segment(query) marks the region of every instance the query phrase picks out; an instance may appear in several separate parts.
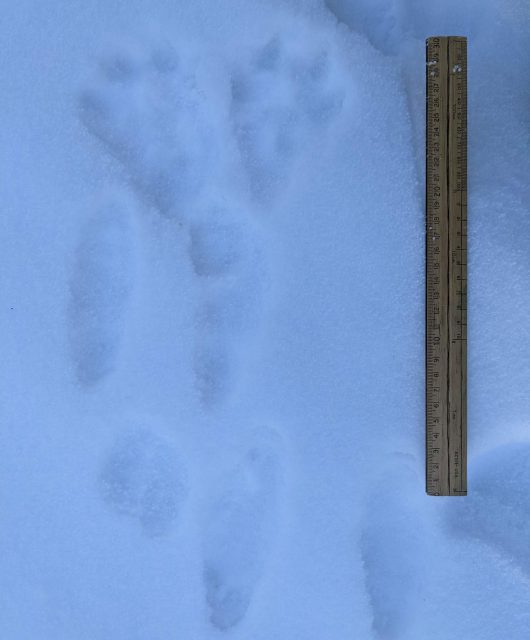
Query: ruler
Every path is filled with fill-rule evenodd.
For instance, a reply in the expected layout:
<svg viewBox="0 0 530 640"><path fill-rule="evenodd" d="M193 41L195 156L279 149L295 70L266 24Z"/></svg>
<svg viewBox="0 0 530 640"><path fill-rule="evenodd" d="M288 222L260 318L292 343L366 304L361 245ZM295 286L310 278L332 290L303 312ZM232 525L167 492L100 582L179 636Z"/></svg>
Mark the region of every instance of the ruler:
<svg viewBox="0 0 530 640"><path fill-rule="evenodd" d="M426 42L426 121L427 125L426 140L426 490L429 495L467 495L467 39L459 36L429 37Z"/></svg>

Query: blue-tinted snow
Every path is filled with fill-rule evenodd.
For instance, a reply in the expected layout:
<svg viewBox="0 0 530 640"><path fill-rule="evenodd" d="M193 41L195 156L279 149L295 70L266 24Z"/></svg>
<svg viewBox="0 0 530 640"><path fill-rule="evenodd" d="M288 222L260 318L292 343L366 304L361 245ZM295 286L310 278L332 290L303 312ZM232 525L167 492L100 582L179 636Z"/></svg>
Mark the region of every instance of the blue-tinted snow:
<svg viewBox="0 0 530 640"><path fill-rule="evenodd" d="M0 639L9 640L203 640L225 637L247 640L527 639L530 633L530 514L527 416L530 408L529 278L530 116L529 4L521 0L434 3L416 0L231 0L227 2L151 0L72 2L22 0L3 4L0 111L2 344L1 391ZM423 291L424 39L440 33L469 36L469 497L429 499L423 489Z"/></svg>

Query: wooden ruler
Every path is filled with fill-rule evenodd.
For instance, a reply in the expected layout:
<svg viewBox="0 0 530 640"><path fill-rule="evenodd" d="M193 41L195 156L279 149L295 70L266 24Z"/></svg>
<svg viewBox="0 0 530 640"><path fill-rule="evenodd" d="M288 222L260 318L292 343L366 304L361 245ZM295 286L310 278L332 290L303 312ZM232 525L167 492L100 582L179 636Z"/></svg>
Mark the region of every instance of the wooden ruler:
<svg viewBox="0 0 530 640"><path fill-rule="evenodd" d="M467 182L467 41L465 37L428 37L426 44L427 53L426 218L426 490L429 495L467 495Z"/></svg>

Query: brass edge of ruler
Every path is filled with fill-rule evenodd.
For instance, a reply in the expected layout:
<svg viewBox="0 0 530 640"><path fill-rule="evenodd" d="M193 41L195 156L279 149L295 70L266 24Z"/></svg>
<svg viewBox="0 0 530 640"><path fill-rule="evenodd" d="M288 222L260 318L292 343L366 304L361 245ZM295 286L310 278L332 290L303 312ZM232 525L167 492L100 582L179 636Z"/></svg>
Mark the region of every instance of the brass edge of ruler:
<svg viewBox="0 0 530 640"><path fill-rule="evenodd" d="M426 490L429 495L467 495L467 38L460 36L434 36L426 40L426 240L425 337L426 359Z"/></svg>

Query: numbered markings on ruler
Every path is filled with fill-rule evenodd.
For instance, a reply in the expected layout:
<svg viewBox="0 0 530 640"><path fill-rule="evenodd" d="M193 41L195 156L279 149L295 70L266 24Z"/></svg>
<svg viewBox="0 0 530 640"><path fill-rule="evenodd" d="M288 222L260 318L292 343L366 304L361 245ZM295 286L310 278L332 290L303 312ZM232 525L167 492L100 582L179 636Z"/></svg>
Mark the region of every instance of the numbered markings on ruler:
<svg viewBox="0 0 530 640"><path fill-rule="evenodd" d="M461 37L434 37L427 40L426 78L427 82L426 217L426 482L427 492L432 495L465 495L467 488L466 458L467 414L466 402L467 376L466 351L467 325L467 40Z"/></svg>

